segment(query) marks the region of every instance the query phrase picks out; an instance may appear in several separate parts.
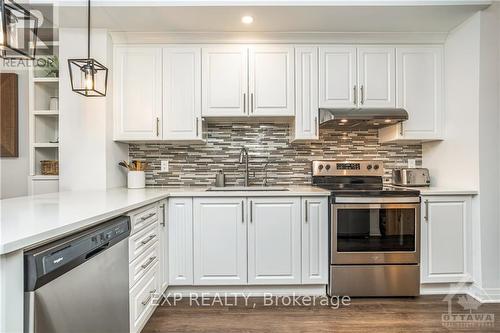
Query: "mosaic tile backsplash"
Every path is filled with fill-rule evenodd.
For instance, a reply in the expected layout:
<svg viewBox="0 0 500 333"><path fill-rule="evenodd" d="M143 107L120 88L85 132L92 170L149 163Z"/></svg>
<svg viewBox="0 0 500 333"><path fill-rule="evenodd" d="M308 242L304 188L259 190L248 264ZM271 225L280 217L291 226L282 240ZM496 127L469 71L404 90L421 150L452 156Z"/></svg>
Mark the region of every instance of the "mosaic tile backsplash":
<svg viewBox="0 0 500 333"><path fill-rule="evenodd" d="M150 163L150 167L146 174L146 184L150 186L158 185L165 186L199 186L214 185L216 172L222 169L226 176L226 185L243 185L245 165L239 163L239 153L242 146L247 147L249 151L249 163L250 185L261 185L265 176L264 167L267 163L267 179L269 185L302 185L311 183L311 161L321 159L344 160L362 160L366 159L383 161L385 170L384 182L389 182L392 168L407 166L407 159L415 159L418 167L422 160L422 145L410 145L378 144L378 130L359 131L344 133L330 129L320 129L320 141L307 143L289 143L290 124L279 124L229 123L227 124L207 124L207 144L154 144L150 143L130 144L129 153L131 159L143 159ZM160 172L160 160L169 160L169 172Z"/></svg>

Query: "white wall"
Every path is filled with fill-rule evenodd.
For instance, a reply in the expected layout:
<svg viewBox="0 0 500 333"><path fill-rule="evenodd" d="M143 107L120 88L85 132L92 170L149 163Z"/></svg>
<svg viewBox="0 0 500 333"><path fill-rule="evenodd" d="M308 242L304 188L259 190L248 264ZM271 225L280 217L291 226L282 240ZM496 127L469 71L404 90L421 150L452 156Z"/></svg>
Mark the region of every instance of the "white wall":
<svg viewBox="0 0 500 333"><path fill-rule="evenodd" d="M29 75L28 68L21 67L17 70L4 66L3 59L0 59L0 72L5 73L18 73L18 130L19 157L4 157L0 158L0 199L27 195L28 191L29 161L29 107L28 102L29 88Z"/></svg>
<svg viewBox="0 0 500 333"><path fill-rule="evenodd" d="M498 147L500 142L499 129L499 46L498 3L487 10L476 14L450 33L445 45L445 78L446 132L444 141L423 144L423 165L429 168L432 176L432 183L437 186L477 189L480 194L473 198L473 233L474 277L478 286L488 290L500 289L499 235L500 206L499 169L500 156Z"/></svg>
<svg viewBox="0 0 500 333"><path fill-rule="evenodd" d="M128 151L122 145L111 141L112 115L112 89L108 89L108 93L106 97L87 98L75 93L71 89L67 59L86 57L87 34L85 29L60 29L59 33L60 43L60 63L63 64L60 73L60 90L59 95L61 112L60 117L60 190L77 190L102 189L124 185L125 179L117 164L120 159L126 159ZM99 29L94 29L91 36L91 56L106 66L110 66L112 57L109 53L111 41L107 31ZM113 77L109 71L108 78Z"/></svg>
<svg viewBox="0 0 500 333"><path fill-rule="evenodd" d="M480 15L475 15L451 32L446 42L444 51L445 59L445 141L427 143L423 145L423 165L430 169L433 186L460 187L476 189L479 187L479 165L478 161L479 123L478 107L479 93L479 37Z"/></svg>
<svg viewBox="0 0 500 333"><path fill-rule="evenodd" d="M479 111L479 176L481 229L482 286L487 289L500 288L500 265L498 261L500 253L500 244L499 240L500 230L500 199L498 183L500 156L498 152L498 147L500 142L499 125L500 114L499 99L499 35L500 3L496 3L481 13L480 50Z"/></svg>

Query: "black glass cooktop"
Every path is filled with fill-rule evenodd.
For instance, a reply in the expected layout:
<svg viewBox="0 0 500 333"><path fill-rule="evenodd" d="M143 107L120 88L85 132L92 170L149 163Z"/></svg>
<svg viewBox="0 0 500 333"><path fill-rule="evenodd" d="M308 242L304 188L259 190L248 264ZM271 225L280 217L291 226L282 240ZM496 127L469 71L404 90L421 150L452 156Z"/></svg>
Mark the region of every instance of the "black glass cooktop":
<svg viewBox="0 0 500 333"><path fill-rule="evenodd" d="M354 196L373 197L396 196L419 196L420 192L417 190L405 188L384 184L383 185L381 177L362 177L340 176L335 176L331 177L313 177L313 185L320 187L327 190L331 191L333 196Z"/></svg>

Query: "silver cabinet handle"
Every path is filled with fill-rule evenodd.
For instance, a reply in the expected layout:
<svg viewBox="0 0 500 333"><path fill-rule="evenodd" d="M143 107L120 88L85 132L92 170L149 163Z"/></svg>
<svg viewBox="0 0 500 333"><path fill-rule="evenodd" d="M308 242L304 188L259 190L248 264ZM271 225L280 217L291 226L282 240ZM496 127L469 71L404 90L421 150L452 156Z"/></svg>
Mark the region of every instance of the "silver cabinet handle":
<svg viewBox="0 0 500 333"><path fill-rule="evenodd" d="M144 245L148 243L156 237L156 234L152 234L154 235L150 235L147 240L145 240L141 241L141 244Z"/></svg>
<svg viewBox="0 0 500 333"><path fill-rule="evenodd" d="M424 217L425 221L427 221L428 223L429 217L429 200L425 200L424 205L425 203L425 213Z"/></svg>
<svg viewBox="0 0 500 333"><path fill-rule="evenodd" d="M404 131L403 124L401 121L400 126L400 135L403 136L404 135Z"/></svg>
<svg viewBox="0 0 500 333"><path fill-rule="evenodd" d="M145 269L150 266L151 263L155 261L154 260L158 257L154 256L152 257L148 258L150 259L144 264L140 266L142 267L140 268Z"/></svg>
<svg viewBox="0 0 500 333"><path fill-rule="evenodd" d="M316 115L314 123L315 129L315 136L319 135L318 134L318 118Z"/></svg>
<svg viewBox="0 0 500 333"><path fill-rule="evenodd" d="M145 306L146 305L148 304L151 299L152 295L153 294L157 291L156 290L155 288L154 290L150 291L149 295L145 300L140 303Z"/></svg>
<svg viewBox="0 0 500 333"><path fill-rule="evenodd" d="M158 207L163 210L163 218L160 222L160 225L164 227L166 226L166 222L165 222L167 217L165 213L165 206L166 208L165 204L162 204Z"/></svg>
<svg viewBox="0 0 500 333"><path fill-rule="evenodd" d="M154 216L155 214L156 216L156 213L152 213L146 216L141 217L141 220L144 221Z"/></svg>
<svg viewBox="0 0 500 333"><path fill-rule="evenodd" d="M361 85L361 104L364 104L364 98L365 100L364 91L364 85Z"/></svg>
<svg viewBox="0 0 500 333"><path fill-rule="evenodd" d="M160 131L159 128L159 123L160 121L158 116L156 119L156 136L159 136Z"/></svg>
<svg viewBox="0 0 500 333"><path fill-rule="evenodd" d="M246 93L243 93L243 113L246 114Z"/></svg>
<svg viewBox="0 0 500 333"><path fill-rule="evenodd" d="M199 133L199 119L200 118L196 117L196 137L198 137Z"/></svg>
<svg viewBox="0 0 500 333"><path fill-rule="evenodd" d="M307 224L308 220L308 200L305 200L305 221Z"/></svg>
<svg viewBox="0 0 500 333"><path fill-rule="evenodd" d="M241 218L243 224L244 222L244 202L242 199L241 203L242 213Z"/></svg>
<svg viewBox="0 0 500 333"><path fill-rule="evenodd" d="M356 105L357 105L357 93L358 95L357 89L357 85L354 85L353 90L353 104Z"/></svg>
<svg viewBox="0 0 500 333"><path fill-rule="evenodd" d="M250 221L252 224L253 220L253 202L251 199L250 204Z"/></svg>
<svg viewBox="0 0 500 333"><path fill-rule="evenodd" d="M250 109L251 113L254 113L254 95L255 94L251 93L251 100L250 98L251 105Z"/></svg>

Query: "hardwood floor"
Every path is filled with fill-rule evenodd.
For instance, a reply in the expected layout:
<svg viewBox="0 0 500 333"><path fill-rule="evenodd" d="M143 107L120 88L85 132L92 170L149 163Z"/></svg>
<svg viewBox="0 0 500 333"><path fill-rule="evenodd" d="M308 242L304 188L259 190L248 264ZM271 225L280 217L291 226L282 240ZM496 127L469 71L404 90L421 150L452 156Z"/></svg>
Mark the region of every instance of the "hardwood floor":
<svg viewBox="0 0 500 333"><path fill-rule="evenodd" d="M198 304L185 299L175 305L173 300L158 307L144 329L142 333L161 332L281 332L476 332L500 332L500 304L484 304L480 305L471 298L456 296L452 302L451 313L456 316L446 323L453 325L448 328L443 326L442 316L448 313L448 303L443 300L443 296L423 296L416 298L353 298L350 305L342 306L337 309L325 305L307 306L271 306L264 304L263 298L249 298L246 306L244 298L229 298L223 307L219 304L211 306L202 306L202 300L198 298ZM206 304L218 303L218 299L205 299Z"/></svg>

